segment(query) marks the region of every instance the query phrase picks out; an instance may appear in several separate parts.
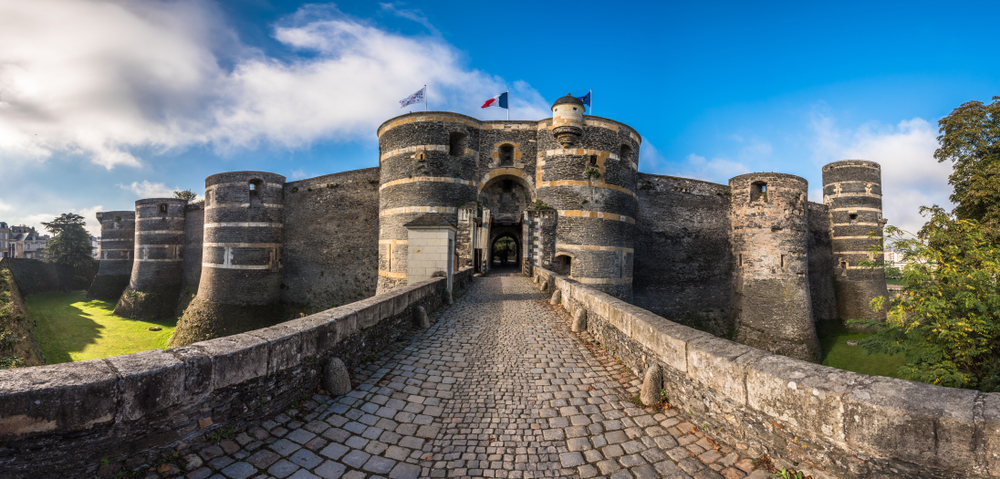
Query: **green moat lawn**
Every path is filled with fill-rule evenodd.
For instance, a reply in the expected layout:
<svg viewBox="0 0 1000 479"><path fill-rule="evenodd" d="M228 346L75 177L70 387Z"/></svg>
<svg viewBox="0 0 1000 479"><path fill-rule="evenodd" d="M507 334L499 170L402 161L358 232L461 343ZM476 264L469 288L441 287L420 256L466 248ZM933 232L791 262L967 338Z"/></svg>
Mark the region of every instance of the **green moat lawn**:
<svg viewBox="0 0 1000 479"><path fill-rule="evenodd" d="M112 315L116 304L103 301L87 299L85 291L75 291L69 294L61 293L42 293L29 296L26 301L30 317L37 322L35 333L48 364L95 359L166 347L176 325L176 318L159 322L134 321ZM162 331L148 331L151 326L160 326Z"/></svg>
<svg viewBox="0 0 1000 479"><path fill-rule="evenodd" d="M902 354L890 355L880 354L868 356L860 346L850 346L845 343L849 340L859 340L869 337L869 333L850 332L841 328L825 332L820 338L821 345L823 352L823 365L864 374L888 377L897 377L896 372L903 363L904 359Z"/></svg>

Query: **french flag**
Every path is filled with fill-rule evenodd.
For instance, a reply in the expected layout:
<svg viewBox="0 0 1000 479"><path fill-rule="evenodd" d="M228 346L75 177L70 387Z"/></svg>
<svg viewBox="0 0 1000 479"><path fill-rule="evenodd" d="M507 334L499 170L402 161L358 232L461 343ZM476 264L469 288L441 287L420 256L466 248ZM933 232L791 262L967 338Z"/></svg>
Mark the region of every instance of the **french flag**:
<svg viewBox="0 0 1000 479"><path fill-rule="evenodd" d="M483 104L481 108L496 107L508 109L508 93L504 92L488 100Z"/></svg>

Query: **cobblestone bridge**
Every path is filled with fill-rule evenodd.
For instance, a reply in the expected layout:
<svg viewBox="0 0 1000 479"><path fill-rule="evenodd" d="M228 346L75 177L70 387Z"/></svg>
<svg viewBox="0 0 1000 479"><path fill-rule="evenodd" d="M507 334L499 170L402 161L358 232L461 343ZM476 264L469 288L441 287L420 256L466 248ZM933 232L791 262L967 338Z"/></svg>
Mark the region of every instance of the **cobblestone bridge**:
<svg viewBox="0 0 1000 479"><path fill-rule="evenodd" d="M638 408L630 400L638 391L639 380L585 337L569 332L569 318L561 308L551 308L529 279L513 271L501 271L478 279L454 305L436 313L436 325L385 350L381 357L351 374L360 383L350 394L334 399L318 395L221 443L195 452L184 451L185 471L168 464L149 477L228 478L336 478L499 477L728 478L747 477L752 461L713 441L675 409L660 411ZM767 477L762 471L754 471L750 478Z"/></svg>

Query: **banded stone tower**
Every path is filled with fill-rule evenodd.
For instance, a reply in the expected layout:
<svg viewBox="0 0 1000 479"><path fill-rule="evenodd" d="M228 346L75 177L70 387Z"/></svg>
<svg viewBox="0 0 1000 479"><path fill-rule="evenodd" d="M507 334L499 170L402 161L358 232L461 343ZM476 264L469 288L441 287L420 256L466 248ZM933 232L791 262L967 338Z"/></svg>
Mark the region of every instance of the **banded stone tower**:
<svg viewBox="0 0 1000 479"><path fill-rule="evenodd" d="M636 133L620 124L593 117L584 117L584 105L579 99L568 95L555 101L552 107L553 117L550 122L543 120L539 128L536 191L538 199L557 210L555 269L577 281L626 300L631 300L634 253L633 241L637 203L636 190L640 138Z"/></svg>
<svg viewBox="0 0 1000 479"><path fill-rule="evenodd" d="M171 343L178 346L210 338L230 335L271 325L281 321L280 307L283 235L285 177L278 174L250 171L215 174L206 179L203 255L202 271L197 296L184 312Z"/></svg>
<svg viewBox="0 0 1000 479"><path fill-rule="evenodd" d="M459 206L477 199L477 165L479 152L474 149L479 143L479 121L463 115L440 112L433 112L423 115L408 115L387 121L378 130L380 158L379 215L379 257L377 294L407 285L407 230L404 225L422 215L436 212L455 226L458 222L457 214Z"/></svg>
<svg viewBox="0 0 1000 479"><path fill-rule="evenodd" d="M824 202L829 208L836 290L838 315L842 320L862 318L885 321L886 311L874 312L869 308L869 302L878 296L888 297L884 269L862 266L859 261L870 259L883 260L882 256L870 258L869 247L881 243L885 221L882 215L881 167L876 162L860 160L845 160L825 165L822 170Z"/></svg>
<svg viewBox="0 0 1000 479"><path fill-rule="evenodd" d="M107 301L117 301L129 283L133 265L133 255L135 236L135 211L111 211L109 212L98 212L96 216L101 225L101 238L99 271L88 291L87 297Z"/></svg>
<svg viewBox="0 0 1000 479"><path fill-rule="evenodd" d="M731 239L735 264L735 288L736 341L753 347L804 360L819 361L821 353L812 315L808 266L808 246L807 181L799 176L774 173L755 173L734 177L729 182L731 194Z"/></svg>
<svg viewBox="0 0 1000 479"><path fill-rule="evenodd" d="M181 199L167 198L139 199L135 204L135 221L134 260L129 284L119 300L115 310L116 315L136 319L159 319L172 316L180 293L182 278L185 215L187 202Z"/></svg>

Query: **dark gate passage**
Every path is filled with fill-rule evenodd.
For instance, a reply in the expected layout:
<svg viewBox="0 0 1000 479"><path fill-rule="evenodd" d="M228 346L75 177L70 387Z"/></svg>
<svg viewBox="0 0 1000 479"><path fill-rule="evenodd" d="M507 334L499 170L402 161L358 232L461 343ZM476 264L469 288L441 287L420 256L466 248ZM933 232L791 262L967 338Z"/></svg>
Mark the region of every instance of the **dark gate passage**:
<svg viewBox="0 0 1000 479"><path fill-rule="evenodd" d="M505 235L494 240L491 246L491 258L494 267L520 266L521 262L521 252L520 243L517 236Z"/></svg>

